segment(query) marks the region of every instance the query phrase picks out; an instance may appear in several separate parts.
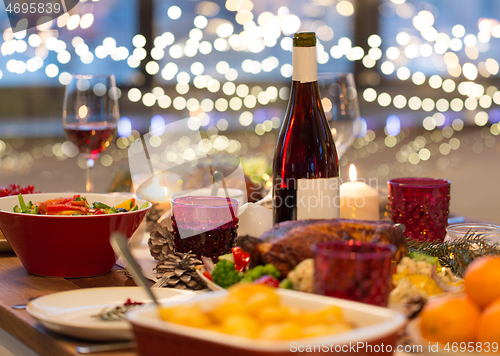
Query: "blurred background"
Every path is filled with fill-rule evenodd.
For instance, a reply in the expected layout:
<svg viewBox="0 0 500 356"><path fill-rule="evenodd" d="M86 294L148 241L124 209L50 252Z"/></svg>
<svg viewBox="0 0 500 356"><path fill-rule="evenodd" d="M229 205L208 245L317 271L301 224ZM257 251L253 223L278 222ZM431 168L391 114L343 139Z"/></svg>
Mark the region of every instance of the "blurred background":
<svg viewBox="0 0 500 356"><path fill-rule="evenodd" d="M498 79L500 50L500 2L488 0L246 0L196 1L192 0L82 0L69 14L33 29L12 34L4 7L0 4L1 45L0 54L0 185L32 184L40 191L83 191L85 187L85 160L78 157L78 149L64 137L61 114L65 86L73 74L114 74L117 80L120 114L118 137L103 153L95 164L95 191L126 189L128 168L127 148L149 130L160 138L165 124L189 117L190 128L203 131L203 148L209 153L228 153L241 156L246 173L268 188L275 144L287 104L292 73L291 36L296 31L316 31L318 39L318 68L320 72L353 72L355 77L362 122L350 147L340 159L342 180L347 180L349 164L355 163L359 177L385 188L387 179L404 176L425 176L450 179L452 183L451 208L453 213L500 224L500 187L498 183L500 148L500 84ZM169 158L180 164L189 159L188 147ZM325 110L332 105L324 98Z"/></svg>

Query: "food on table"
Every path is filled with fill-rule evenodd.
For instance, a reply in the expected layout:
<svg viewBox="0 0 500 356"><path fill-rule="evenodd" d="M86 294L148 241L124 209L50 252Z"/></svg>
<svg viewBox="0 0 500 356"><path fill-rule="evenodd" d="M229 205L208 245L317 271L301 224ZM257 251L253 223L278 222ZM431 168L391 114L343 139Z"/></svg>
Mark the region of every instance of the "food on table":
<svg viewBox="0 0 500 356"><path fill-rule="evenodd" d="M252 282L255 284L264 284L270 286L274 288L279 288L280 283L278 279L270 275L265 275Z"/></svg>
<svg viewBox="0 0 500 356"><path fill-rule="evenodd" d="M242 253L241 248L235 247L232 254L233 258L228 255L223 255L222 257L216 265L211 275L211 278L213 282L223 288L227 288L239 282L252 282L268 284L278 287L280 274L276 267L270 264L257 266L245 272L240 268L242 267L233 261L238 260L241 253ZM248 259L245 263L248 264Z"/></svg>
<svg viewBox="0 0 500 356"><path fill-rule="evenodd" d="M340 209L337 203L339 195L339 169L337 152L331 131L322 106L318 84L316 50L316 34L312 32L300 32L294 34L292 60L295 70L288 106L278 138L273 163L273 215L275 224L285 221L301 219L318 218L338 218L340 214ZM318 201L318 194L323 198Z"/></svg>
<svg viewBox="0 0 500 356"><path fill-rule="evenodd" d="M205 288L205 284L196 272L195 267L203 263L197 259L195 255L190 253L173 252L166 256L159 261L154 269L158 272L157 278L167 277L167 279L164 286L170 288L181 289L200 290Z"/></svg>
<svg viewBox="0 0 500 356"><path fill-rule="evenodd" d="M306 220L288 221L277 224L259 238L245 236L239 238L238 245L251 254L253 265L272 263L280 272L285 277L294 267L307 258L313 258L314 254L310 249L311 245L321 242L351 239L367 242L389 243L395 245L398 250L395 256L397 262L408 253L406 240L400 228L389 222L335 219L321 219L317 220Z"/></svg>
<svg viewBox="0 0 500 356"><path fill-rule="evenodd" d="M464 274L464 286L466 295L478 305L479 307L484 308L500 297L500 257L496 256L485 256L471 263Z"/></svg>
<svg viewBox="0 0 500 356"><path fill-rule="evenodd" d="M23 194L18 194L19 204L13 207L13 212L20 213L43 215L64 215L68 216L79 215L91 215L114 214L123 212L139 210L147 207L148 203L146 202L139 208L135 203L135 199L130 199L114 207L112 207L100 202L93 202L91 207L85 197L79 195L75 195L71 198L63 198L53 199L42 202L38 202L34 203L30 201L26 204L22 195Z"/></svg>
<svg viewBox="0 0 500 356"><path fill-rule="evenodd" d="M308 258L299 263L288 275L287 277L290 281L294 290L311 293L315 292L314 291L314 258Z"/></svg>
<svg viewBox="0 0 500 356"><path fill-rule="evenodd" d="M444 344L451 342L472 342L481 343L483 351L488 351L486 343L489 343L489 349L495 352L499 350L500 338L500 298L498 285L500 280L498 277L500 257L494 256L483 256L470 264L464 275L465 294L458 296L447 296L431 299L426 303L421 312L419 325L421 334L427 340L440 342Z"/></svg>
<svg viewBox="0 0 500 356"><path fill-rule="evenodd" d="M246 268L248 265L250 261L250 254L242 250L241 247L233 247L232 249L232 253L228 255L232 256L232 260L234 264L235 269L239 272L243 272Z"/></svg>
<svg viewBox="0 0 500 356"><path fill-rule="evenodd" d="M242 277L239 272L235 268L235 264L227 260L224 259L219 261L216 265L212 274L212 278L213 282L223 288L227 288L239 282Z"/></svg>
<svg viewBox="0 0 500 356"><path fill-rule="evenodd" d="M493 341L500 343L500 297L492 303L482 312L478 322L477 329L477 341L483 344L483 345L488 342L491 344Z"/></svg>
<svg viewBox="0 0 500 356"><path fill-rule="evenodd" d="M30 184L26 186L20 186L20 185L16 183L12 183L8 186L4 186L0 187L0 197L10 196L22 194L33 194L40 193L40 191L35 191L34 185ZM5 236L4 236L2 231L0 231L0 240L5 240Z"/></svg>
<svg viewBox="0 0 500 356"><path fill-rule="evenodd" d="M294 288L293 283L288 278L284 278L279 284L279 288L293 290Z"/></svg>
<svg viewBox="0 0 500 356"><path fill-rule="evenodd" d="M420 314L420 328L421 334L426 340L444 343L451 342L474 342L476 339L476 332L481 312L477 305L465 296L448 296L429 300L423 308Z"/></svg>
<svg viewBox="0 0 500 356"><path fill-rule="evenodd" d="M129 298L121 305L111 307L107 307L103 309L100 313L92 316L93 318L97 318L103 321L118 321L125 320L125 313L130 310L136 307L144 304L143 302L139 302L133 301Z"/></svg>
<svg viewBox="0 0 500 356"><path fill-rule="evenodd" d="M270 264L265 264L267 265L262 265L256 266L248 270L245 274L241 281L244 282L253 282L264 276L268 275L278 279L281 275L279 271L274 265Z"/></svg>
<svg viewBox="0 0 500 356"><path fill-rule="evenodd" d="M233 335L262 340L286 340L325 335L337 334L351 330L352 326L343 319L342 311L337 305L321 309L302 309L285 305L281 302L280 297L272 287L261 284L257 285L241 284L230 289L229 293L223 301L210 308L205 308L201 303L160 308L160 316L163 320L187 326L205 329Z"/></svg>
<svg viewBox="0 0 500 356"><path fill-rule="evenodd" d="M125 211L129 211L131 210L135 207L136 207L135 203L135 199L133 198L131 198L116 206L114 207L117 209L121 208L127 210Z"/></svg>
<svg viewBox="0 0 500 356"><path fill-rule="evenodd" d="M420 253L412 252L408 256L403 258L397 267L396 273L392 278L394 288L391 292L389 298L391 304L400 303L406 303L418 297L426 298L427 297L450 291L461 286L463 282L455 276L449 268L441 267L437 258L428 256Z"/></svg>

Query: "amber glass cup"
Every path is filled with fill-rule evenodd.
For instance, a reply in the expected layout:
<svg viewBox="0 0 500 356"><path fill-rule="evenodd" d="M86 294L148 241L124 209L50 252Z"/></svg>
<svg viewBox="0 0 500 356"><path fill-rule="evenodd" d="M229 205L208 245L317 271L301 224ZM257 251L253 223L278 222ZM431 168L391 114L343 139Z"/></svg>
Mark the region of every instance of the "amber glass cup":
<svg viewBox="0 0 500 356"><path fill-rule="evenodd" d="M397 249L392 245L384 245L376 243L368 243L352 240L347 241L340 241L319 243L310 247L315 254L315 270L314 283L315 293L328 296L351 300L384 307L388 305L389 293L391 289L392 269L392 259Z"/></svg>
<svg viewBox="0 0 500 356"><path fill-rule="evenodd" d="M406 237L418 240L443 241L445 237L449 211L450 193L450 181L442 179L422 178L396 178L388 181L389 201L389 207L393 222L403 224L406 228L405 233Z"/></svg>

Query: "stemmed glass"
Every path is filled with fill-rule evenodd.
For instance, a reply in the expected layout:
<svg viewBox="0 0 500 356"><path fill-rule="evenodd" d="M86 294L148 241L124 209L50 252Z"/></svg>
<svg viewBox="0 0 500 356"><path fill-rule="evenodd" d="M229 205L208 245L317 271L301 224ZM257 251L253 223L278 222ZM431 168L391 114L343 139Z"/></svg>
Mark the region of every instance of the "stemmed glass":
<svg viewBox="0 0 500 356"><path fill-rule="evenodd" d="M318 73L318 81L320 93L324 110L331 129L339 158L345 153L352 143L359 130L357 124L360 118L359 107L356 88L353 75L352 73Z"/></svg>
<svg viewBox="0 0 500 356"><path fill-rule="evenodd" d="M94 186L92 168L100 153L106 149L115 137L118 119L119 119L118 94L114 75L73 75L70 82L66 87L63 108L63 125L67 139L77 146L81 154L87 161L86 192L93 192Z"/></svg>

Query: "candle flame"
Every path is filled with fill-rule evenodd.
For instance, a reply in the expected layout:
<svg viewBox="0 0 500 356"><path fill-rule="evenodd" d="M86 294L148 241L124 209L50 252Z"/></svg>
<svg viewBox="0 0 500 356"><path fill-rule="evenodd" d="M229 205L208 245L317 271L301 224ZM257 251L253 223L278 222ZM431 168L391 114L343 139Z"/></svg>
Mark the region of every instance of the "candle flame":
<svg viewBox="0 0 500 356"><path fill-rule="evenodd" d="M351 164L349 170L349 178L350 182L356 182L357 180L357 172L354 164Z"/></svg>

